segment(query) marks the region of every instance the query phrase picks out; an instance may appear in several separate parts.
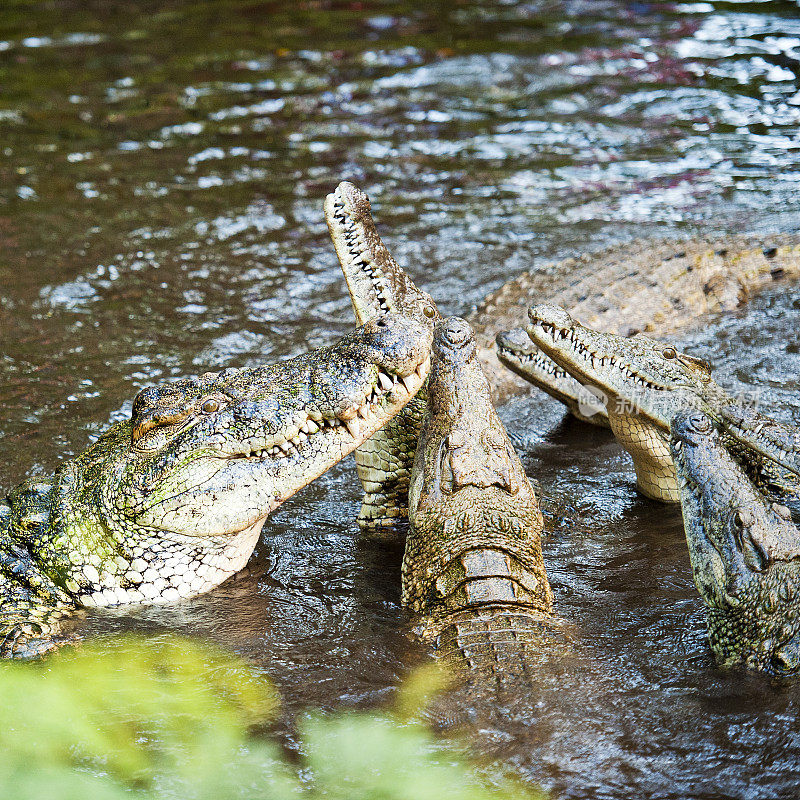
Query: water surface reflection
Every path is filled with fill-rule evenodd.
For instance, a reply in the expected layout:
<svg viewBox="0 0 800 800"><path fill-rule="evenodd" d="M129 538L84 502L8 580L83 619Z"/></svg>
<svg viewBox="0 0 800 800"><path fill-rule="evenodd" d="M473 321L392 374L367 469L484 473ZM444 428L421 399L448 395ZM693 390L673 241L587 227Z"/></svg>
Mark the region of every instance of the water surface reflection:
<svg viewBox="0 0 800 800"><path fill-rule="evenodd" d="M632 3L620 0L578 1L314 4L145 2L89 4L66 0L5 11L0 56L0 404L0 486L6 490L29 473L46 473L130 409L130 399L141 386L230 364L253 364L328 343L352 326L352 313L321 215L322 198L341 179L353 179L368 191L387 243L446 312L465 312L489 291L530 265L635 237L797 229L800 22L794 2ZM541 484L550 531L544 549L560 612L577 630L572 658L545 657L530 724L476 731L475 744L567 797L792 797L799 781L798 691L714 671L703 640L703 608L693 587L679 513L636 496L628 460L607 434L565 419L553 402L531 395L501 410L529 471ZM427 652L405 634L406 619L399 606L399 549L361 545L354 522L360 495L350 459L279 509L270 519L249 572L208 595L170 608L92 614L79 623L86 634L170 628L210 637L253 659L280 684L289 709L379 704ZM721 382L734 389L758 383L774 415L799 424L797 292L791 287L711 325L682 344L716 364Z"/></svg>

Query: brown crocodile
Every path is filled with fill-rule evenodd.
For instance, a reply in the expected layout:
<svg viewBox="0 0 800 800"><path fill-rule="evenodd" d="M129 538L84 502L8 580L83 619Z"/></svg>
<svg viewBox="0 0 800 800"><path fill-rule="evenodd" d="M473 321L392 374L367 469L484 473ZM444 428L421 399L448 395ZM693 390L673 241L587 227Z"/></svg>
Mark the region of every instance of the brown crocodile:
<svg viewBox="0 0 800 800"><path fill-rule="evenodd" d="M762 235L734 235L682 241L636 241L538 268L509 281L487 297L468 318L477 332L480 357L497 403L528 390L529 386L501 366L494 350L494 339L499 332L527 324L526 313L529 306L544 302L559 305L588 327L627 337L642 332L655 337L670 336L697 326L711 313L734 309L758 292L777 283L800 278L800 236L788 234Z"/></svg>
<svg viewBox="0 0 800 800"><path fill-rule="evenodd" d="M487 687L534 680L532 672L549 640L563 637L563 626L552 616L552 595L544 564L541 546L543 520L533 488L493 406L488 383L477 359L474 335L466 320L454 317L439 323L435 330L426 414L413 469L409 499L410 526L402 568L402 602L421 617L417 632L434 644L437 655L456 666L469 683Z"/></svg>

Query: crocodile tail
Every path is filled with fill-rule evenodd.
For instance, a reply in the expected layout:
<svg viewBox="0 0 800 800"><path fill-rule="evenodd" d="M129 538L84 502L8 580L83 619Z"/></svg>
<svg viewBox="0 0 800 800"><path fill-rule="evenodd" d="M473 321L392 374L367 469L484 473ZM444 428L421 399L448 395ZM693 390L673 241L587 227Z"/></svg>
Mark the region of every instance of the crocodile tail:
<svg viewBox="0 0 800 800"><path fill-rule="evenodd" d="M567 638L563 627L552 616L541 613L530 607L498 604L470 608L451 616L434 640L437 655L443 664L470 686L482 689L491 695L515 687L514 695L518 695L520 686L532 687L537 683L542 667L552 658L554 646L563 646Z"/></svg>

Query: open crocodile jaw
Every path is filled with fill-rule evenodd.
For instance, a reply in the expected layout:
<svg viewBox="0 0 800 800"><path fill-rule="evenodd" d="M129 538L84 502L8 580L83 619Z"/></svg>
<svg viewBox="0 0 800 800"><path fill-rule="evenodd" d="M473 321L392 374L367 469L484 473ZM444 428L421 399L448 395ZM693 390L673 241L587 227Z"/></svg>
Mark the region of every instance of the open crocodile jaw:
<svg viewBox="0 0 800 800"><path fill-rule="evenodd" d="M326 219L336 252L343 270L359 324L379 314L395 310L390 282L385 279L384 270L392 270L396 264L380 240L371 217L369 200L365 194L349 183L343 182L325 199L324 208Z"/></svg>
<svg viewBox="0 0 800 800"><path fill-rule="evenodd" d="M562 327L549 322L532 318L531 323L526 330L532 341L555 363L578 381L599 391L622 403L632 403L638 413L666 433L669 429L669 420L654 411L659 405L655 396L653 403L636 403L636 396L644 400L644 392L670 392L671 388L657 383L642 375L623 359L616 354L598 351L585 342L578 331L572 327ZM630 387L630 397L626 397L618 388L617 379Z"/></svg>
<svg viewBox="0 0 800 800"><path fill-rule="evenodd" d="M514 372L543 390L558 400L567 404L576 404L578 400L577 385L571 376L538 348L533 346L526 334L520 329L498 333L496 339L497 353L500 361ZM522 335L528 339L527 343L521 340Z"/></svg>
<svg viewBox="0 0 800 800"><path fill-rule="evenodd" d="M533 344L525 329L518 328L507 331L502 331L496 335L496 350L499 361L513 372L565 405L576 418L587 423L608 428L608 414L594 395L588 394L586 389L581 383Z"/></svg>
<svg viewBox="0 0 800 800"><path fill-rule="evenodd" d="M606 393L610 397L609 411L613 403L629 418L632 413L667 437L670 419L682 408L702 408L730 438L739 442L751 454L748 461L764 460L764 472L783 494L800 495L800 432L741 405L712 380L710 368L707 363L652 340L623 338L586 329L572 321L563 309L548 309L540 318L534 307L530 312L531 324L527 330L530 337L544 352L576 378ZM680 368L665 382L651 374L642 374L629 357L613 351L612 345L602 347L591 340L594 335L601 342L619 340L620 351L637 345L641 348L657 347L672 351L672 362L664 362L663 370L670 369L668 363L680 364ZM642 358L653 358L653 353L645 353ZM691 377L682 375L687 370Z"/></svg>
<svg viewBox="0 0 800 800"><path fill-rule="evenodd" d="M418 288L389 252L378 233L371 215L369 198L350 182L343 182L325 199L325 217L348 287L359 324L378 314L393 311L402 313L432 327L441 316L429 295Z"/></svg>
<svg viewBox="0 0 800 800"><path fill-rule="evenodd" d="M369 198L352 184L343 181L325 200L325 216L347 284L357 320L362 322L388 310L399 313L431 329L440 316L430 296L418 289L391 255L379 236L370 212ZM418 434L425 408L426 393L424 387L417 397L389 424L355 451L357 471L365 493L357 521L365 535L382 539L396 537L395 522L407 515L408 485Z"/></svg>

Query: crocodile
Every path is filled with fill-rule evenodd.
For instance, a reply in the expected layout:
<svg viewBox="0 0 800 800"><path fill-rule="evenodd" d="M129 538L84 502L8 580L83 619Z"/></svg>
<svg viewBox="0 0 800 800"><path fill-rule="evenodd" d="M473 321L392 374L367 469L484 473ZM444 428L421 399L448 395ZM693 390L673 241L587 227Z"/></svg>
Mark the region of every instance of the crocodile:
<svg viewBox="0 0 800 800"><path fill-rule="evenodd" d="M541 543L543 519L533 488L493 406L489 386L478 361L474 334L467 321L453 316L439 323L435 329L428 389L428 404L414 464L409 495L409 528L402 567L402 603L418 616L417 633L432 644L439 658L458 669L471 685L500 688L514 681L533 682L533 671L548 641L562 637L562 626L552 614L553 599L543 559Z"/></svg>
<svg viewBox="0 0 800 800"><path fill-rule="evenodd" d="M774 502L750 481L744 470L730 454L713 420L698 410L685 409L674 416L671 422L671 451L677 472L684 523L695 584L707 608L707 633L712 652L720 667L740 665L767 673L779 679L800 675L800 530L792 523L789 509Z"/></svg>
<svg viewBox="0 0 800 800"><path fill-rule="evenodd" d="M610 427L606 405L595 401L599 398L587 390L588 388L555 362L533 343L525 330L521 328L515 328L508 331L502 331L496 335L497 356L500 362L522 378L540 388L552 397L567 406L572 415L581 421L603 427Z"/></svg>
<svg viewBox="0 0 800 800"><path fill-rule="evenodd" d="M252 553L268 513L352 451L403 408L426 379L430 363L431 330L403 316L383 314L330 346L272 365L224 371L144 389L136 396L129 419L111 426L87 451L61 464L53 476L31 478L15 488L0 506L0 656L36 656L63 642L59 622L79 607L171 602L205 592L242 568Z"/></svg>
<svg viewBox="0 0 800 800"><path fill-rule="evenodd" d="M431 329L441 317L431 296L419 289L391 255L377 232L371 213L370 202L366 194L349 182L341 182L333 193L327 196L324 204L325 216L338 258L345 277L358 325L390 311L413 319ZM424 385L416 397L389 423L355 451L355 460L364 495L358 518L359 527L372 538L394 538L394 524L407 516L409 479L426 404L426 389Z"/></svg>
<svg viewBox="0 0 800 800"><path fill-rule="evenodd" d="M530 324L527 331L534 345L581 384L593 387L596 393L607 399L606 410L610 427L617 440L632 455L639 490L648 497L667 502L679 502L679 492L669 445L669 426L671 418L682 408L697 408L713 418L726 444L750 472L752 477L779 494L797 495L800 484L800 431L766 417L728 393L714 380L708 363L682 352L673 346L641 334L627 337L596 331L575 321L564 308L542 303L529 309Z"/></svg>
<svg viewBox="0 0 800 800"><path fill-rule="evenodd" d="M762 290L800 278L800 236L796 234L751 235L741 234L704 239L634 241L536 268L509 281L487 296L468 317L476 332L482 366L492 386L496 404L529 390L530 385L504 367L495 351L495 337L500 332L527 324L525 314L530 305L546 301L563 307L588 326L626 337L641 332L654 337L671 337L701 324L710 314L735 309ZM546 390L554 384L546 370L524 376ZM602 417L592 417L590 421L602 423ZM577 406L577 396L571 396L571 403Z"/></svg>

